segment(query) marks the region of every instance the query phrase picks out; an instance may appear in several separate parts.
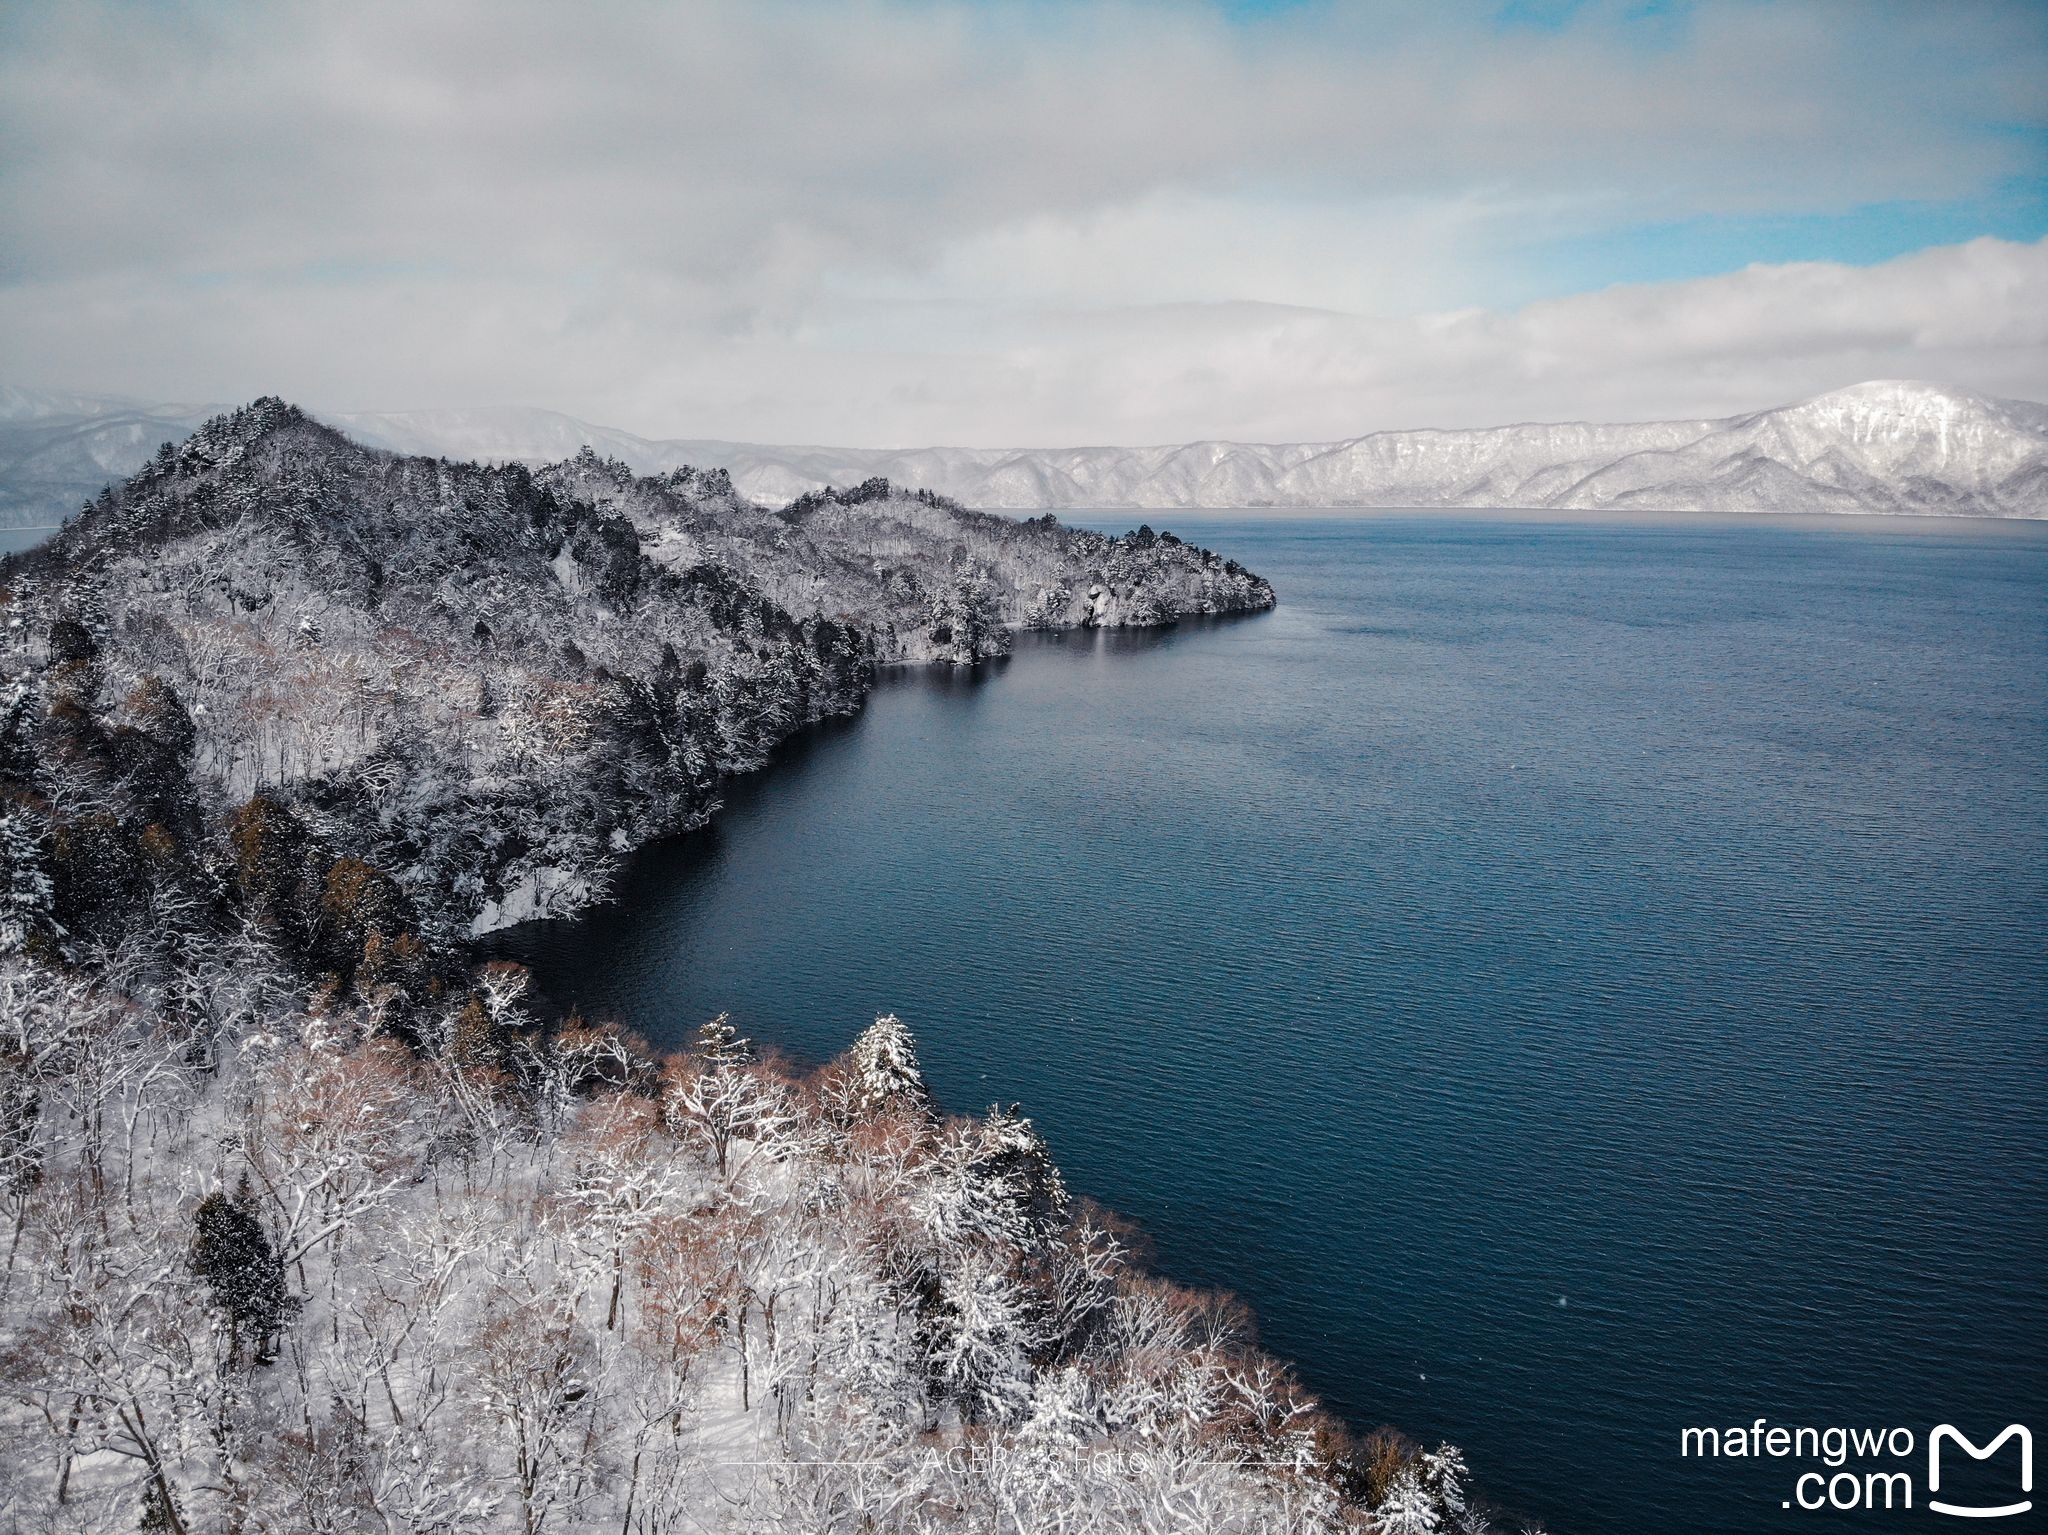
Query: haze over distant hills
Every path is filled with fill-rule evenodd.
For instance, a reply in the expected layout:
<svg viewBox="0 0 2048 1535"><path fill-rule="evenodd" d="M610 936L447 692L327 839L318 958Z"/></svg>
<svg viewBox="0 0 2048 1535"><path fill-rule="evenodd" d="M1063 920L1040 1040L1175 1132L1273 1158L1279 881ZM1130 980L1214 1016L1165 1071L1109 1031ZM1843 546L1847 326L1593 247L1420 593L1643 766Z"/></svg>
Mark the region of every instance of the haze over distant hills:
<svg viewBox="0 0 2048 1535"><path fill-rule="evenodd" d="M2048 518L2048 407L1920 382L1874 380L1789 405L1724 419L1617 424L1525 424L1481 429L1388 431L1332 442L1266 445L1216 441L1150 447L853 449L643 437L545 410L518 407L326 414L360 441L398 451L489 461L556 462L588 445L647 474L687 465L727 469L742 495L776 505L826 484L848 485L875 476L995 509L1351 506L1893 513ZM0 388L0 524L54 522L114 478L132 472L165 440L180 441L215 408Z"/></svg>

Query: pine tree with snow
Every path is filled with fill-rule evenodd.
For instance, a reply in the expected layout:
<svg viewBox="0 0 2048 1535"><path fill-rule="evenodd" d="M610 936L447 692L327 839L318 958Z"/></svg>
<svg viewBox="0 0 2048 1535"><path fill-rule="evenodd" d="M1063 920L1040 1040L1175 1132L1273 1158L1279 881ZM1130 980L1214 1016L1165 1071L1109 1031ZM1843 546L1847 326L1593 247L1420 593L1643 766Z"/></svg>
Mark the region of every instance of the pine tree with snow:
<svg viewBox="0 0 2048 1535"><path fill-rule="evenodd" d="M1027 1446L1067 1452L1085 1442L1094 1423L1090 1383L1079 1367L1069 1365L1043 1373L1032 1387L1030 1409L1020 1433L1020 1442Z"/></svg>
<svg viewBox="0 0 2048 1535"><path fill-rule="evenodd" d="M943 1281L941 1298L945 1317L931 1353L936 1373L959 1402L963 1415L972 1421L1010 1424L1022 1418L1032 1404L1028 1353L1032 1338L1026 1297L1006 1275L985 1264L969 1262L953 1270Z"/></svg>
<svg viewBox="0 0 2048 1535"><path fill-rule="evenodd" d="M974 1167L985 1179L1015 1191L1016 1215L1032 1241L1044 1238L1065 1219L1072 1201L1048 1147L1031 1122L1014 1103L1007 1107L992 1105L979 1130Z"/></svg>
<svg viewBox="0 0 2048 1535"><path fill-rule="evenodd" d="M694 1053L713 1070L748 1064L754 1059L752 1041L739 1035L728 1014L722 1012L699 1027L694 1043Z"/></svg>
<svg viewBox="0 0 2048 1535"><path fill-rule="evenodd" d="M33 770L37 755L37 745L34 728L38 712L36 691L27 677L21 677L0 690L0 772L15 777L27 778Z"/></svg>
<svg viewBox="0 0 2048 1535"><path fill-rule="evenodd" d="M1462 1452L1456 1445L1441 1443L1435 1450L1426 1452L1420 1458L1421 1475L1424 1483L1445 1511L1455 1519L1465 1514L1467 1503L1464 1489L1469 1472Z"/></svg>
<svg viewBox="0 0 2048 1535"><path fill-rule="evenodd" d="M1384 1499L1375 1513L1382 1535L1434 1535L1439 1528L1439 1515L1435 1499L1412 1463L1402 1468L1391 1481Z"/></svg>
<svg viewBox="0 0 2048 1535"><path fill-rule="evenodd" d="M143 1535L174 1535L185 1528L176 1518L173 1502L165 1492L162 1477L154 1475L143 1484L137 1529Z"/></svg>
<svg viewBox="0 0 2048 1535"><path fill-rule="evenodd" d="M1032 1386L1028 1411L1006 1452L992 1457L991 1490L999 1502L1014 1510L1018 1530L1055 1530L1067 1524L1067 1513L1085 1500L1087 1475L1080 1452L1095 1427L1091 1384L1082 1369L1072 1364L1040 1374Z"/></svg>
<svg viewBox="0 0 2048 1535"><path fill-rule="evenodd" d="M852 1074L851 1108L860 1115L873 1116L888 1112L904 1112L927 1117L932 1111L932 1099L921 1072L911 1031L894 1013L880 1015L857 1039L848 1056Z"/></svg>
<svg viewBox="0 0 2048 1535"><path fill-rule="evenodd" d="M0 954L14 954L61 941L66 934L54 915L54 887L42 856L42 828L37 817L21 806L0 814Z"/></svg>

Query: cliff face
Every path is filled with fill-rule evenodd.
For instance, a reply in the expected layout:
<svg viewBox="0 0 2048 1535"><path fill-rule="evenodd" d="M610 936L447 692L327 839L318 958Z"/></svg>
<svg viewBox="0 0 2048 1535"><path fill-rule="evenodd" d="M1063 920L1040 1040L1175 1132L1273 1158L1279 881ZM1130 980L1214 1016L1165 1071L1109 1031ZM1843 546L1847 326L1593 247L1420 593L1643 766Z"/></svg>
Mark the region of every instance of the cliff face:
<svg viewBox="0 0 2048 1535"><path fill-rule="evenodd" d="M1163 535L1111 539L1041 520L1019 524L872 483L768 513L737 496L725 474L684 469L647 479L589 453L539 471L399 457L363 447L278 400L219 416L96 502L49 544L9 563L11 676L42 699L17 728L71 733L70 757L92 759L127 729L140 692L177 741L189 819L218 818L262 793L285 805L300 830L390 878L432 942L588 903L623 850L706 817L723 776L753 768L791 731L858 707L879 661L970 662L1006 651L1014 625L1144 624L1271 605L1271 588L1235 565ZM114 784L110 856L139 857L128 845L163 817ZM80 909L70 920L81 931L122 926L121 914ZM32 791L59 842L67 811L49 795ZM47 761L59 742L36 738L25 749Z"/></svg>

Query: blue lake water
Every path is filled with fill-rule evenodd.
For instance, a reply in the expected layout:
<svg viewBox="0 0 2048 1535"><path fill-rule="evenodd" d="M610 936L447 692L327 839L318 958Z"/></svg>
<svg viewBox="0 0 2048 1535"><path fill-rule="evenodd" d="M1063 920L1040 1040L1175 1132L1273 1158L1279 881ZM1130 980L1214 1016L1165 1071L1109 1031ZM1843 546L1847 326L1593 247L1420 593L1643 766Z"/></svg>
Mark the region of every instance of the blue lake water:
<svg viewBox="0 0 2048 1535"><path fill-rule="evenodd" d="M31 548L47 539L57 530L53 527L0 527L0 556Z"/></svg>
<svg viewBox="0 0 2048 1535"><path fill-rule="evenodd" d="M553 994L676 1042L714 1011L810 1060L837 1052L881 1008L912 1021L939 1096L956 1110L1020 1099L1078 1188L1138 1220L1171 1277L1234 1289L1255 1306L1265 1339L1346 1417L1464 1444L1483 1490L1521 1515L1579 1535L1693 1535L1855 1523L1780 1509L1807 1463L1681 1460L1680 1427L1768 1420L1797 1426L2048 1425L2048 529L1910 522L1216 514L1154 518L1269 575L1282 599L1271 615L1162 632L1025 640L1013 660L975 675L900 674L855 722L818 732L733 795L717 826L641 857L610 909L512 937ZM1944 1525L1921 1510L1862 1520Z"/></svg>

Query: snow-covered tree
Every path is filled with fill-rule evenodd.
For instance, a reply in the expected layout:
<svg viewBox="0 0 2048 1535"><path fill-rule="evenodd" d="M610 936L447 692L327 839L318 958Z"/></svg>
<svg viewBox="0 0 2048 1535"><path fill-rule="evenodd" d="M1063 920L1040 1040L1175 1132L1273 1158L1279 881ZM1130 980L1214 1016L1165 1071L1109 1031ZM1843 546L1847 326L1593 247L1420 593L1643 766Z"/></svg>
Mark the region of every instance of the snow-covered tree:
<svg viewBox="0 0 2048 1535"><path fill-rule="evenodd" d="M739 1035L728 1014L720 1013L699 1026L693 1045L694 1053L711 1069L722 1069L746 1064L755 1058L751 1041Z"/></svg>
<svg viewBox="0 0 2048 1535"><path fill-rule="evenodd" d="M1457 1446L1442 1442L1433 1450L1424 1452L1419 1461L1422 1479L1443 1510L1455 1520L1467 1513L1465 1486L1469 1474L1463 1453Z"/></svg>
<svg viewBox="0 0 2048 1535"><path fill-rule="evenodd" d="M19 953L62 940L65 932L55 917L55 890L43 857L44 828L27 809L19 806L0 811L0 955Z"/></svg>
<svg viewBox="0 0 2048 1535"><path fill-rule="evenodd" d="M1022 1419L1031 1404L1031 1390L1028 1354L1034 1340L1027 1299L1007 1275L987 1262L965 1262L952 1269L941 1282L941 1318L931 1351L935 1374L972 1421L1006 1424Z"/></svg>
<svg viewBox="0 0 2048 1535"><path fill-rule="evenodd" d="M787 1085L765 1072L748 1069L737 1052L745 1050L746 1041L727 1039L721 1049L727 1053L676 1058L665 1070L660 1112L670 1130L707 1148L721 1180L734 1176L757 1154L781 1161L811 1141L812 1134Z"/></svg>
<svg viewBox="0 0 2048 1535"><path fill-rule="evenodd" d="M1436 1500L1415 1467L1411 1465L1403 1468L1395 1475L1375 1515L1383 1535L1434 1535L1441 1525Z"/></svg>
<svg viewBox="0 0 2048 1535"><path fill-rule="evenodd" d="M906 1113L921 1116L931 1113L931 1097L920 1068L911 1031L894 1013L882 1014L859 1035L849 1054L850 1078L849 1089L850 1109L858 1115L871 1116L883 1113Z"/></svg>
<svg viewBox="0 0 2048 1535"><path fill-rule="evenodd" d="M1013 1203L1009 1218L1020 1242L1035 1246L1065 1220L1072 1206L1068 1191L1048 1148L1031 1121L1014 1106L992 1105L977 1131L973 1165L991 1191L999 1190Z"/></svg>

